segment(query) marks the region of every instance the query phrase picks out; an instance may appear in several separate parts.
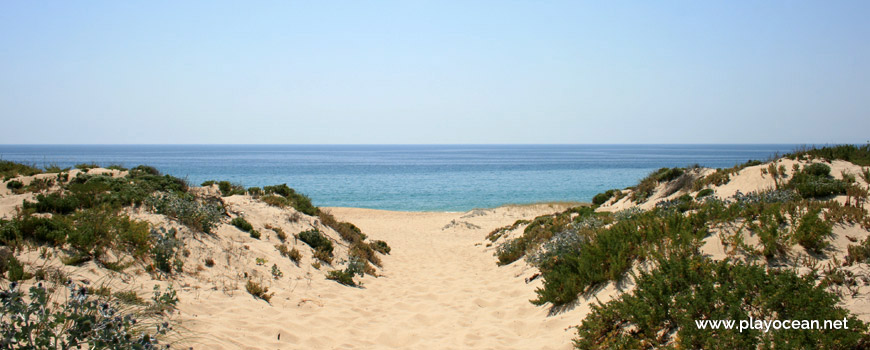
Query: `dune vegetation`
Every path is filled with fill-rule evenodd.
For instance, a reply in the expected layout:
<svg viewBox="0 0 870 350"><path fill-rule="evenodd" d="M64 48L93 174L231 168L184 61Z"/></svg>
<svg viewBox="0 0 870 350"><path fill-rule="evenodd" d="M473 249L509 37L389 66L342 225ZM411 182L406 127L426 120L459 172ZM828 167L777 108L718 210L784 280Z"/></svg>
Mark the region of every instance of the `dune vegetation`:
<svg viewBox="0 0 870 350"><path fill-rule="evenodd" d="M639 185L623 190L611 190L595 196L592 207L580 207L494 230L487 238L498 244L495 252L499 265L510 264L522 259L538 270L543 282L531 303L550 306L555 312L573 306L582 297L593 297L607 285L624 286L624 292L608 301L592 304L592 310L577 328L576 348L585 349L636 348L752 348L786 344L796 348L859 349L870 345L867 324L844 306L843 300L868 293L860 287L870 284L870 275L858 272L869 266L868 241L849 236L849 244L836 246L834 238L849 228L866 235L870 232L870 217L864 207L868 196L869 171L857 165L867 165L868 146L836 146L801 150L767 162L752 161L727 169L708 170L698 167L659 169L640 181ZM848 320L849 329L820 331L780 330L772 332L698 329L695 320L747 320L751 318L766 320ZM732 179L746 174L760 177L767 185L724 197L717 195ZM832 173L832 161L856 162L848 165L851 172ZM718 244L725 253L710 254ZM784 160L792 161L792 167L786 167Z"/></svg>

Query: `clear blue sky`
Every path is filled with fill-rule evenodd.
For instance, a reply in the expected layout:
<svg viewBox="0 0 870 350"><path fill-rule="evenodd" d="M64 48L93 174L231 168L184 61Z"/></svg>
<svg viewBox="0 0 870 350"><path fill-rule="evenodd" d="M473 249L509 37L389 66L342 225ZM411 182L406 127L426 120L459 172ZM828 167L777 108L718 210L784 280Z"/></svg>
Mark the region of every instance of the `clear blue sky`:
<svg viewBox="0 0 870 350"><path fill-rule="evenodd" d="M865 143L870 134L870 1L635 1L576 2L572 1L341 1L272 2L164 1L3 1L0 8L0 143L488 143Z"/></svg>

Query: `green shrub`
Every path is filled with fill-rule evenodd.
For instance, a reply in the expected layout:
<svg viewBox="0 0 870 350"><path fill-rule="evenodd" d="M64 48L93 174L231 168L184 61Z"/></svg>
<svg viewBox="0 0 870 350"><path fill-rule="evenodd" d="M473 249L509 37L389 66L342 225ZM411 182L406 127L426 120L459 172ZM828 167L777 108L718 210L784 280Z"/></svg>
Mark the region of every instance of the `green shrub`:
<svg viewBox="0 0 870 350"><path fill-rule="evenodd" d="M169 193L156 193L146 199L145 204L148 209L158 214L166 215L168 217L174 219L193 230L201 232L210 233L220 222L226 211L219 202L209 201L199 201L193 195L186 193Z"/></svg>
<svg viewBox="0 0 870 350"><path fill-rule="evenodd" d="M11 255L7 259L6 265L7 271L7 279L12 282L26 280L31 278L34 276L30 273L24 271L24 266L18 259Z"/></svg>
<svg viewBox="0 0 870 350"><path fill-rule="evenodd" d="M253 229L249 231L250 235L250 237L256 239L260 239L261 235L261 234L258 230L254 229Z"/></svg>
<svg viewBox="0 0 870 350"><path fill-rule="evenodd" d="M314 229L301 232L296 236L316 251L321 250L331 256L333 251L333 246L332 242L317 229Z"/></svg>
<svg viewBox="0 0 870 350"><path fill-rule="evenodd" d="M280 196L274 195L266 195L268 196L263 196L259 198L262 201L269 205L282 208L289 206L290 202L285 198Z"/></svg>
<svg viewBox="0 0 870 350"><path fill-rule="evenodd" d="M804 167L803 172L808 175L813 176L820 176L825 177L830 176L830 170L831 172L830 166L822 163L814 163Z"/></svg>
<svg viewBox="0 0 870 350"><path fill-rule="evenodd" d="M370 243L370 244L374 250L382 254L390 254L391 250L391 249L388 244L384 241L380 240L375 240Z"/></svg>
<svg viewBox="0 0 870 350"><path fill-rule="evenodd" d="M34 166L10 161L0 160L0 174L5 178L13 178L20 175L25 176L30 176L41 173L42 171Z"/></svg>
<svg viewBox="0 0 870 350"><path fill-rule="evenodd" d="M703 189L698 192L695 198L698 199L711 195L714 193L714 190L709 188L705 188L707 189Z"/></svg>
<svg viewBox="0 0 870 350"><path fill-rule="evenodd" d="M36 202L30 202L25 200L22 205L24 209L33 209L39 213L69 214L73 212L81 206L80 202L76 196L66 195L59 193L51 193L49 194L38 194L36 197Z"/></svg>
<svg viewBox="0 0 870 350"><path fill-rule="evenodd" d="M684 174L685 170L681 168L662 168L657 172L656 177L657 182L668 182L678 178L679 177Z"/></svg>
<svg viewBox="0 0 870 350"><path fill-rule="evenodd" d="M866 144L861 146L853 145L843 145L827 146L819 148L815 147L803 147L786 156L793 159L809 157L820 158L828 160L843 160L851 162L858 165L865 166L870 165L870 144Z"/></svg>
<svg viewBox="0 0 870 350"><path fill-rule="evenodd" d="M593 197L592 202L595 205L601 205L603 204L613 197L617 190L613 189L606 191L602 193L597 194Z"/></svg>
<svg viewBox="0 0 870 350"><path fill-rule="evenodd" d="M347 222L340 222L329 213L321 210L317 215L325 226L334 229L345 242L351 243L365 240L366 236L359 228L352 224Z"/></svg>
<svg viewBox="0 0 870 350"><path fill-rule="evenodd" d="M355 275L363 276L366 262L356 257L351 257L348 262L347 267L343 270L333 270L328 272L327 279L332 280L344 285L351 286L357 286L357 284L352 280Z"/></svg>
<svg viewBox="0 0 870 350"><path fill-rule="evenodd" d="M24 188L24 186L22 182L15 180L11 180L6 183L6 187L14 192L18 190L20 190Z"/></svg>
<svg viewBox="0 0 870 350"><path fill-rule="evenodd" d="M284 197L289 197L296 192L291 188L285 184L269 186L264 186L263 189L265 194L275 194Z"/></svg>
<svg viewBox="0 0 870 350"><path fill-rule="evenodd" d="M140 165L131 169L131 173L135 176L141 176L146 175L155 176L159 176L161 175L159 171L154 167L145 165Z"/></svg>
<svg viewBox="0 0 870 350"><path fill-rule="evenodd" d="M815 163L804 167L800 172L796 172L785 188L796 190L803 198L818 198L831 196L845 194L848 186L847 182L830 177L830 167L824 164L819 163Z"/></svg>
<svg viewBox="0 0 870 350"><path fill-rule="evenodd" d="M349 286L356 286L356 284L353 280L353 276L345 271L341 270L333 270L329 271L326 278L330 280L333 280L341 284Z"/></svg>
<svg viewBox="0 0 870 350"><path fill-rule="evenodd" d="M270 186L263 186L263 193L266 195L274 194L285 198L290 206L291 206L298 211L311 216L317 215L319 211L317 207L312 204L310 198L297 192L285 184ZM287 204L283 204L275 206L286 206ZM277 203L279 202L273 199L271 200ZM271 205L276 205L271 203L267 202Z"/></svg>
<svg viewBox="0 0 870 350"><path fill-rule="evenodd" d="M211 186L217 183L217 181L213 180L208 180L201 183L202 188L203 187L206 187Z"/></svg>
<svg viewBox="0 0 870 350"><path fill-rule="evenodd" d="M604 226L588 234L587 238L577 242L577 248L563 254L557 259L545 262L540 267L544 283L543 287L535 290L539 297L531 302L537 305L548 303L559 306L575 301L579 293L586 292L607 282L621 280L635 261L644 259L650 249L666 242L674 249L685 249L690 246L694 240L706 235L705 224L686 217L678 211L657 210L643 212L616 222L609 226Z"/></svg>
<svg viewBox="0 0 870 350"><path fill-rule="evenodd" d="M253 230L253 226L246 220L242 217L236 217L231 220L230 224L231 224L244 232L250 232Z"/></svg>
<svg viewBox="0 0 870 350"><path fill-rule="evenodd" d="M539 216L529 223L520 237L505 242L496 249L496 254L499 265L504 265L512 263L518 260L524 256L526 252L532 250L552 238L555 234L563 231L570 227L573 222L581 221L594 213L594 209L590 207L579 207L569 209L559 214ZM575 219L571 219L572 214L579 214Z"/></svg>
<svg viewBox="0 0 870 350"><path fill-rule="evenodd" d="M245 194L245 188L238 184L233 184L228 181L220 181L218 184L219 189L224 197L235 195L241 195Z"/></svg>
<svg viewBox="0 0 870 350"><path fill-rule="evenodd" d="M820 218L821 208L816 208L808 211L801 217L795 230L794 235L796 242L808 250L814 253L822 253L823 250L830 246L830 242L827 239L833 236L832 227L830 223L826 222Z"/></svg>
<svg viewBox="0 0 870 350"><path fill-rule="evenodd" d="M247 189L248 194L252 196L256 197L262 194L262 189L259 187L251 187Z"/></svg>
<svg viewBox="0 0 870 350"><path fill-rule="evenodd" d="M54 180L50 178L34 178L27 187L27 191L34 192L38 192L45 191L51 188L54 184Z"/></svg>
<svg viewBox="0 0 870 350"><path fill-rule="evenodd" d="M816 285L813 275L802 277L788 270L770 270L736 261L714 261L694 255L672 255L657 260L655 271L639 273L634 291L623 295L601 306L595 305L578 329L575 347L579 349L640 348L743 349L767 348L774 344L797 348L851 349L864 347L868 343L867 325L837 305L837 296ZM767 320L841 320L847 317L849 329L820 331L795 329L766 332L756 329L749 330L699 329L695 320L749 320L750 318Z"/></svg>
<svg viewBox="0 0 870 350"><path fill-rule="evenodd" d="M47 244L53 246L60 246L64 244L68 235L73 229L67 221L61 217L46 218L31 216L23 216L23 217L15 219L9 224L10 234L15 235L9 240L22 239L39 244Z"/></svg>

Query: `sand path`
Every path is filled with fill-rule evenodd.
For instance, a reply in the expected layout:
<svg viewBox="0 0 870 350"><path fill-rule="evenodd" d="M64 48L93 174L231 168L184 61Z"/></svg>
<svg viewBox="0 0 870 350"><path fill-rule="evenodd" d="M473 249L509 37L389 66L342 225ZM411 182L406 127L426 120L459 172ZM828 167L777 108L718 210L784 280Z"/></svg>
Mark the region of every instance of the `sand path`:
<svg viewBox="0 0 870 350"><path fill-rule="evenodd" d="M484 235L495 227L511 223L519 216L535 215L537 210L509 213L492 212L487 215L461 219L457 213L407 213L333 207L332 212L340 219L355 223L371 236L388 241L394 250L385 260L385 277L364 279L364 289L344 289L321 295L324 307L310 310L310 314L300 315L302 319L312 318L318 323L324 337L320 340L310 337L303 342L310 346L326 348L456 349L570 349L571 330L565 330L573 322L566 317L546 317L547 309L532 306L527 300L534 297L534 286L525 284L517 275L523 267L498 268L491 253L484 245ZM442 229L454 219L466 221L482 227L476 230L463 227Z"/></svg>
<svg viewBox="0 0 870 350"><path fill-rule="evenodd" d="M393 253L382 257L384 265L381 278L367 276L362 279L364 288L351 288L324 279L322 271L315 270L307 263L286 272L297 275L303 273L310 277L292 277L273 282L270 289L276 293L270 305L245 294L229 296L217 291L206 290L181 296L183 326L195 334L190 340L194 348L229 349L570 349L574 331L570 327L579 323L581 316L573 312L547 317L547 307L537 307L529 303L541 281L525 284L523 278L534 272L521 262L503 268L496 265L492 247L486 247L485 235L495 228L511 224L515 221L562 210L562 206L537 205L533 206L513 206L481 211L472 217L463 213L397 212L350 208L328 208L336 217L359 226L370 238L388 241ZM453 220L462 221L461 225L445 229Z"/></svg>

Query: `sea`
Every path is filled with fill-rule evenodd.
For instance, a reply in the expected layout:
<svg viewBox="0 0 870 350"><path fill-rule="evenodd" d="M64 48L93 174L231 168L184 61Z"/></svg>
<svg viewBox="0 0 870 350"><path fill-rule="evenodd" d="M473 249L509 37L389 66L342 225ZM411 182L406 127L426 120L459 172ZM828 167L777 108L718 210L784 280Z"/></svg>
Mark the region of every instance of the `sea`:
<svg viewBox="0 0 870 350"><path fill-rule="evenodd" d="M0 145L0 158L43 167L49 165L68 167L81 163L96 163L103 166L114 164L130 167L142 164L154 166L163 173L185 178L192 184L197 185L207 180L227 180L250 187L284 183L311 198L316 206L335 206L407 211L464 211L476 208L489 208L501 205L559 201L589 202L594 195L609 189L631 186L657 168L696 165L715 168L730 167L748 160L765 160L775 155L792 152L798 144L681 145Z"/></svg>

